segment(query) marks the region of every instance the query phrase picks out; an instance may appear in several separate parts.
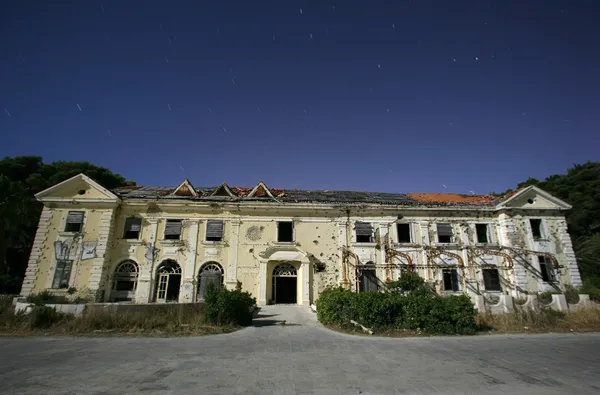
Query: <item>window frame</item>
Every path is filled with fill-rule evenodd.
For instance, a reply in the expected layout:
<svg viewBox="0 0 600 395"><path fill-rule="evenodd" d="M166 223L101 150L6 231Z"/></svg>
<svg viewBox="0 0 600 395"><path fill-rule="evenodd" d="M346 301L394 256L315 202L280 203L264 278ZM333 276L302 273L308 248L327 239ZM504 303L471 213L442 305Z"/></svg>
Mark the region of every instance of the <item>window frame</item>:
<svg viewBox="0 0 600 395"><path fill-rule="evenodd" d="M122 239L129 240L139 240L141 236L143 219L140 217L134 216L130 216L125 218L125 220L123 230ZM137 236L135 237L128 237L127 233L130 232L134 232L127 229L128 221L130 221L133 220L139 221L139 231L137 231Z"/></svg>
<svg viewBox="0 0 600 395"><path fill-rule="evenodd" d="M446 292L460 292L461 290L459 278L458 273L458 269L456 268L445 268L443 269L442 270L442 279L443 291ZM446 281L445 274L449 272L452 273L451 281L452 285L451 289L446 289Z"/></svg>
<svg viewBox="0 0 600 395"><path fill-rule="evenodd" d="M360 221L355 221L354 224L354 237L355 243L362 244L366 244L373 243L374 241L374 231L373 224L372 222ZM363 240L359 240L359 236L361 237L365 237L368 235L363 234L359 235L358 231L359 226L356 226L359 224L368 224L370 229L370 233L368 236L368 240L367 241ZM360 225L362 226L361 227L367 228L368 227Z"/></svg>
<svg viewBox="0 0 600 395"><path fill-rule="evenodd" d="M476 244L491 244L491 224L487 223L475 223L475 230ZM479 234L478 227L482 227L480 226L485 226L485 231L486 241L481 241L479 238Z"/></svg>
<svg viewBox="0 0 600 395"><path fill-rule="evenodd" d="M73 265L74 259L60 259L55 262L54 272L50 286L50 289L59 290L65 289L69 289L71 281L71 277L73 270ZM61 276L58 283L58 286L54 286L57 281L57 276L59 272L59 267L62 263L63 266L60 272ZM60 284L66 279L66 286L61 288ZM65 277L65 268L68 264L68 273Z"/></svg>
<svg viewBox="0 0 600 395"><path fill-rule="evenodd" d="M484 288L485 291L492 292L501 292L503 291L500 273L498 269L499 268L488 267L482 269L482 273ZM497 276L497 289L489 288L488 288L486 280L486 276L485 273L489 273L491 272L495 272Z"/></svg>
<svg viewBox="0 0 600 395"><path fill-rule="evenodd" d="M538 255L537 258L539 268L543 282L550 284L556 282L556 274L554 270L554 266L552 260L548 259L545 255ZM542 267L543 264L543 269Z"/></svg>
<svg viewBox="0 0 600 395"><path fill-rule="evenodd" d="M69 210L66 215L64 224L63 228L63 232L68 233L80 233L83 231L84 227L85 217L85 211L83 210ZM73 224L73 222L69 222L69 215L72 213L80 213L81 215L81 221L79 224L79 229L77 230L69 230L68 227L71 224Z"/></svg>
<svg viewBox="0 0 600 395"><path fill-rule="evenodd" d="M277 224L276 239L278 243L291 243L295 242L295 226L294 221L277 221ZM281 240L280 225L285 223L286 224L290 224L291 226L291 240Z"/></svg>
<svg viewBox="0 0 600 395"><path fill-rule="evenodd" d="M544 240L545 238L545 233L543 225L543 219L539 218L529 218L529 224L531 232L532 237L534 241ZM539 225L535 228L533 221L539 221ZM539 233L539 236L536 236L536 233ZM533 230L537 228L537 232Z"/></svg>
<svg viewBox="0 0 600 395"><path fill-rule="evenodd" d="M205 232L204 241L206 242L213 243L217 243L222 242L224 238L225 228L225 221L216 219L211 219L206 221L205 228ZM220 223L221 225L221 236L217 239L216 237L210 236L208 234L209 223Z"/></svg>
<svg viewBox="0 0 600 395"><path fill-rule="evenodd" d="M450 222L439 222L441 223L436 223L436 231L437 243L444 244L452 244L456 242L455 239L455 230L452 223ZM439 225L448 225L450 229L451 233L449 240L450 241L441 241L440 238Z"/></svg>
<svg viewBox="0 0 600 395"><path fill-rule="evenodd" d="M396 239L398 244L410 244L414 243L414 239L413 228L412 223L408 222L400 222L396 223ZM409 241L400 241L400 236L399 227L402 225L408 226L408 231Z"/></svg>
<svg viewBox="0 0 600 395"><path fill-rule="evenodd" d="M167 218L165 222L164 228L163 231L163 240L168 240L173 241L182 240L183 228L183 221L182 219L174 218ZM171 221L171 223L175 222L179 222L179 233L177 238L173 237L167 237L167 233L166 233L168 225Z"/></svg>

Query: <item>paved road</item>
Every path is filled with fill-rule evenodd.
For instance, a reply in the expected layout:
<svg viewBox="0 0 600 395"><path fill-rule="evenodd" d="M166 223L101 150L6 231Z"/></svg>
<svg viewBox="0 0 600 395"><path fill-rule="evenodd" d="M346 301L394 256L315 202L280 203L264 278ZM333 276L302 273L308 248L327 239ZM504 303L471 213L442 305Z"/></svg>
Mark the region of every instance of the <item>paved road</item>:
<svg viewBox="0 0 600 395"><path fill-rule="evenodd" d="M412 338L399 339L358 337L335 333L321 327L308 309L295 306L268 306L262 310L256 325L234 333L202 337L166 339L156 338L0 338L0 393L31 394L229 394L313 394L428 394L432 393L451 394L600 394L600 334L587 334ZM278 320L285 320L287 325L277 325Z"/></svg>

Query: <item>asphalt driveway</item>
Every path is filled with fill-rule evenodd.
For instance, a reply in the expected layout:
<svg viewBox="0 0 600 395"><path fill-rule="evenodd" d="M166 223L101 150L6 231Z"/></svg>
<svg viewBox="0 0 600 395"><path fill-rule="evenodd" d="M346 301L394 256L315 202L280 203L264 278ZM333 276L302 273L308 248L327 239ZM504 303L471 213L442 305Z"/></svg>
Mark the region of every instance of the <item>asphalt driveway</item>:
<svg viewBox="0 0 600 395"><path fill-rule="evenodd" d="M201 337L173 338L73 338L67 337L43 338L0 338L0 393L23 394L231 394L280 394L369 394L418 393L463 394L600 394L600 334L582 334L412 338L395 339L351 336L332 332L320 326L311 310L297 306L267 306L253 326L234 333Z"/></svg>

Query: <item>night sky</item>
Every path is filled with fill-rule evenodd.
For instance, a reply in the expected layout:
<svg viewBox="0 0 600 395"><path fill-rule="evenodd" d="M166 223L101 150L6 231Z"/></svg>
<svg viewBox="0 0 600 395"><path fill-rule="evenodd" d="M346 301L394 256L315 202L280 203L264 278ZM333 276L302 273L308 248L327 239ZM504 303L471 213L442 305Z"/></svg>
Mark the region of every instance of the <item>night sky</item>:
<svg viewBox="0 0 600 395"><path fill-rule="evenodd" d="M600 158L600 1L453 0L275 1L65 1L1 0L0 5L0 156L39 155L46 160L83 160L107 167L140 184L176 186L186 176L197 186L211 186L226 181L233 186L253 186L261 179L270 187L310 189L343 189L392 192L451 192L483 194L512 187L531 176L542 179L579 163Z"/></svg>

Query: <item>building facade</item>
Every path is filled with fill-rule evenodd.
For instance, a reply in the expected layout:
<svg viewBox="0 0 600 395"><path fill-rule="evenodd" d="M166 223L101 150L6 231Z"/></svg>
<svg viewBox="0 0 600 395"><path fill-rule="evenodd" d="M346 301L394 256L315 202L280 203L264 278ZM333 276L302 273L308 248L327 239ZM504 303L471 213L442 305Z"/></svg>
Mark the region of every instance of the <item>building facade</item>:
<svg viewBox="0 0 600 395"><path fill-rule="evenodd" d="M489 297L495 300L547 291L562 290L568 284L578 287L581 281L564 214L569 205L532 185L502 198L449 194L401 194L335 191L313 191L270 189L261 182L253 188L234 188L224 184L215 188L196 188L186 179L177 188L155 187L124 187L109 191L85 175L81 174L37 194L36 198L44 205L21 292L22 296L47 290L57 293L68 293L97 301L114 302L152 303L201 301L209 284L222 284L231 289L238 286L254 295L259 304L278 303L312 304L326 287L340 285L359 292L374 291L399 278L403 270L413 270L443 294L468 293L475 301Z"/></svg>

